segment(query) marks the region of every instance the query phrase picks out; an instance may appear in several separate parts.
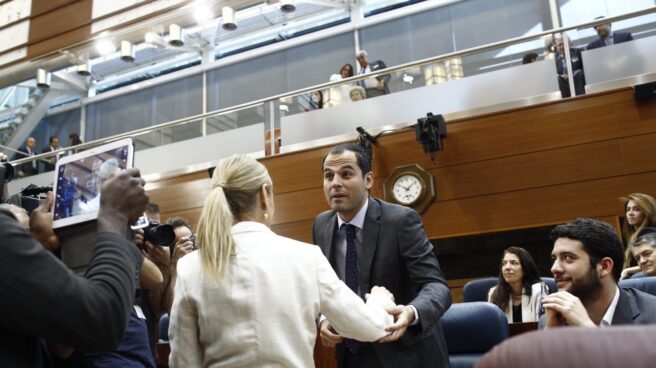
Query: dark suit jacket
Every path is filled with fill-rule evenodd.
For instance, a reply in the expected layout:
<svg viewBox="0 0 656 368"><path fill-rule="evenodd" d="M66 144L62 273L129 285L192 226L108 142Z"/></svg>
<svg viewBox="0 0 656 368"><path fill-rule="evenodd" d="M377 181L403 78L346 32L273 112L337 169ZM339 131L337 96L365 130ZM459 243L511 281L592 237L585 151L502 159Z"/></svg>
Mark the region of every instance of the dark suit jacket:
<svg viewBox="0 0 656 368"><path fill-rule="evenodd" d="M612 326L619 325L656 324L656 297L633 288L619 288L620 295L612 321ZM539 325L540 329L544 328L545 320L546 316L544 314L540 319Z"/></svg>
<svg viewBox="0 0 656 368"><path fill-rule="evenodd" d="M34 175L38 173L38 162L34 163L35 162L27 162L21 165L21 171L23 171L26 176ZM22 146L17 150L26 154L24 155L17 155L16 157L17 159L30 157L31 156L26 146ZM36 151L32 152L36 155Z"/></svg>
<svg viewBox="0 0 656 368"><path fill-rule="evenodd" d="M420 215L414 210L369 197L369 203L364 223L362 251L358 253L360 284L360 289L364 294L374 286L385 286L394 296L397 304L412 305L416 308L419 316L419 324L410 327L402 338L393 343L372 345L384 367L448 367L448 353L442 330L438 320L451 305L451 296L431 244L426 235ZM337 214L333 211L327 211L317 217L313 226L313 239L334 267L334 240L337 229ZM338 346L337 354L339 359L341 346Z"/></svg>
<svg viewBox="0 0 656 368"><path fill-rule="evenodd" d="M384 85L384 94L388 94L390 93L389 86L389 81L391 77L388 73L384 75L379 75L379 76L375 78L380 81L383 80L385 84ZM378 60L372 63L369 63L370 70L373 72L387 68L386 64L381 60Z"/></svg>
<svg viewBox="0 0 656 368"><path fill-rule="evenodd" d="M620 296L611 325L638 324L652 324L656 323L656 297L632 288L620 288Z"/></svg>
<svg viewBox="0 0 656 368"><path fill-rule="evenodd" d="M625 32L614 32L613 35L613 43L616 44L633 40L631 33ZM607 46L606 45L603 39L597 39L587 45L586 49L590 50L591 49L603 47Z"/></svg>
<svg viewBox="0 0 656 368"><path fill-rule="evenodd" d="M47 162L44 161L44 172L51 171L55 169L56 165L55 164L57 159L58 158L53 156L46 159L45 159ZM44 148L41 153L46 153L54 151L49 145L48 147Z"/></svg>
<svg viewBox="0 0 656 368"><path fill-rule="evenodd" d="M574 48L570 48L570 54L572 65L572 70L575 71L579 70L583 71L583 66L581 54L581 50ZM556 59L555 57L556 62L557 72L559 76L564 74L563 62L562 61L566 56L563 54L556 53ZM571 74L573 73L568 73Z"/></svg>
<svg viewBox="0 0 656 368"><path fill-rule="evenodd" d="M99 233L95 242L93 256L85 278L76 275L31 237L8 211L0 209L0 322L0 367L48 367L49 361L45 348L45 341L55 342L85 351L112 351L123 338L132 308L137 273L143 259L138 250L124 237L111 233Z"/></svg>

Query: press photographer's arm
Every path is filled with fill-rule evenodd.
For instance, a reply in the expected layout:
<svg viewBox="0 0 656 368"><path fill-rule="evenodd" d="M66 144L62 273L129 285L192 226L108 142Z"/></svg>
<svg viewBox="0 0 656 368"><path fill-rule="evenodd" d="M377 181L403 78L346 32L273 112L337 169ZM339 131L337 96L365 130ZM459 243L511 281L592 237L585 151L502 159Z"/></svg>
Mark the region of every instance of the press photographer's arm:
<svg viewBox="0 0 656 368"><path fill-rule="evenodd" d="M149 200L143 188L144 182L137 169L128 169L109 180L103 187L98 222L98 232L91 261L85 278L77 276L37 242L23 229L9 212L0 209L0 306L0 313L4 316L0 325L0 334L5 342L0 348L0 354L14 362L9 366L22 366L27 362L38 363L44 355L37 353L43 345L41 339L86 351L111 351L122 339L133 303L136 277L139 267L143 262L141 254L127 239L125 235L128 223L135 221L143 211ZM53 241L51 231L46 224L43 230L34 229L36 237L45 242Z"/></svg>

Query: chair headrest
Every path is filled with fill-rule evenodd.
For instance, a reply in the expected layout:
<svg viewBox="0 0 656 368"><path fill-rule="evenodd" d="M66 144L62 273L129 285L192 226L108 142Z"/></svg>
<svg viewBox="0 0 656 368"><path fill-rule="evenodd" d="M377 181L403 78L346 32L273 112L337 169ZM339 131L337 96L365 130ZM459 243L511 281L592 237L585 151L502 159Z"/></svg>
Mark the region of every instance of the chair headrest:
<svg viewBox="0 0 656 368"><path fill-rule="evenodd" d="M465 303L453 304L442 317L441 321L449 353L450 354L477 353L483 353L487 351L492 347L507 338L509 333L507 319L504 313L495 305L485 302L473 302Z"/></svg>
<svg viewBox="0 0 656 368"><path fill-rule="evenodd" d="M464 302L486 302L488 293L490 289L497 284L499 278L493 277L489 277L470 281L465 284L463 288L463 296Z"/></svg>
<svg viewBox="0 0 656 368"><path fill-rule="evenodd" d="M656 296L656 276L649 276L651 277L633 278L625 280L620 280L618 286L622 288L634 288L640 291Z"/></svg>

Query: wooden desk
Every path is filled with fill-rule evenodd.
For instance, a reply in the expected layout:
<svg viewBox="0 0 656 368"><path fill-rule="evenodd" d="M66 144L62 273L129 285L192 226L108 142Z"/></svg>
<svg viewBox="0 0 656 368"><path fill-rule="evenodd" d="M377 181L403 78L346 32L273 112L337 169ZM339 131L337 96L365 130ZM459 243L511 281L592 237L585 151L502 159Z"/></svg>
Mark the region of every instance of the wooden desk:
<svg viewBox="0 0 656 368"><path fill-rule="evenodd" d="M518 335L527 332L533 331L538 329L538 322L528 322L524 323L510 323L509 326L509 333L510 337Z"/></svg>

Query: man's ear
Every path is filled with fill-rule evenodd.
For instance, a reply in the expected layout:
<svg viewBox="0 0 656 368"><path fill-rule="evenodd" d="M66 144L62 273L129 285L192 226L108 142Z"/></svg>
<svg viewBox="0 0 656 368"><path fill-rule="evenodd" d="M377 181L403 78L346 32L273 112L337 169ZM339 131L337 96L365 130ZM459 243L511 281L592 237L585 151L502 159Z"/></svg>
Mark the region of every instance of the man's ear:
<svg viewBox="0 0 656 368"><path fill-rule="evenodd" d="M364 178L366 189L370 190L373 186L373 172L371 171L369 171L365 176Z"/></svg>
<svg viewBox="0 0 656 368"><path fill-rule="evenodd" d="M614 264L613 260L609 257L603 257L598 263L598 272L600 277L604 277L608 275L612 275L614 266Z"/></svg>

